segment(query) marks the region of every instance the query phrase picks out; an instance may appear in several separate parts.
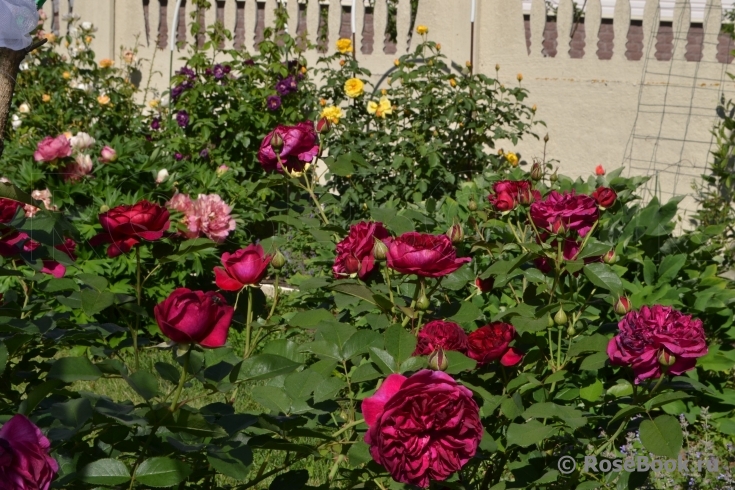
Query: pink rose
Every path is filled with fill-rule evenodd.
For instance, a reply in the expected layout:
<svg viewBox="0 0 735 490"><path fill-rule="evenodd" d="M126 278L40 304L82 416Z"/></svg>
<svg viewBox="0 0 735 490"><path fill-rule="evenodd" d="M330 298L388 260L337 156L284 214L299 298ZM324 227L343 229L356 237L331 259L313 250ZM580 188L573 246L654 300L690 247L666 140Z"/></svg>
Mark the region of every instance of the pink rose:
<svg viewBox="0 0 735 490"><path fill-rule="evenodd" d="M493 193L488 196L488 200L495 209L502 212L512 210L516 205L521 204L527 205L533 202L541 199L541 194L537 191L533 189L533 184L529 181L513 181L506 180L493 183Z"/></svg>
<svg viewBox="0 0 735 490"><path fill-rule="evenodd" d="M450 274L472 260L471 257L457 258L455 249L449 238L445 235L435 235L412 232L408 232L392 240L388 246L387 263L389 267L403 274L415 274L422 277L441 277Z"/></svg>
<svg viewBox="0 0 735 490"><path fill-rule="evenodd" d="M318 136L311 121L305 121L293 126L278 125L274 130L265 137L261 144L258 154L258 159L262 167L267 171L283 172L282 164L286 166L289 171L303 171L304 165L312 161L318 153L319 147ZM283 141L283 146L279 154L281 161L280 165L271 144L271 140L274 133L278 133Z"/></svg>
<svg viewBox="0 0 735 490"><path fill-rule="evenodd" d="M91 173L93 169L93 163L91 157L85 154L78 154L73 162L69 163L63 170L62 174L65 181L76 182L80 180L85 176Z"/></svg>
<svg viewBox="0 0 735 490"><path fill-rule="evenodd" d="M361 279L365 279L373 269L375 264L373 250L375 238L385 242L391 236L381 222L366 222L362 221L350 227L349 235L336 245L337 256L332 269L335 278L342 278L356 272Z"/></svg>
<svg viewBox="0 0 735 490"><path fill-rule="evenodd" d="M707 354L708 350L702 321L692 317L670 307L655 305L651 307L644 306L638 311L630 311L619 322L619 334L612 338L608 345L607 352L612 364L630 366L634 372L636 385L646 379L660 377L663 372L678 375L695 368L696 359ZM669 367L663 370L662 365Z"/></svg>
<svg viewBox="0 0 735 490"><path fill-rule="evenodd" d="M189 196L185 194L177 193L165 204L167 208L183 213L188 213L192 206L193 202Z"/></svg>
<svg viewBox="0 0 735 490"><path fill-rule="evenodd" d="M469 349L468 353L469 357L477 361L480 366L497 360L504 366L512 366L519 363L523 357L522 353L509 345L516 337L516 330L512 325L501 322L494 322L469 333L468 340Z"/></svg>
<svg viewBox="0 0 735 490"><path fill-rule="evenodd" d="M463 329L458 324L451 322L439 320L434 320L423 326L418 335L417 344L412 356L419 356L428 355L440 348L446 351L456 351L466 353L468 346L468 340L467 335Z"/></svg>
<svg viewBox="0 0 735 490"><path fill-rule="evenodd" d="M47 490L59 469L58 463L49 455L50 443L38 427L23 415L16 414L0 428L0 474L3 478L0 482L0 487L15 490Z"/></svg>
<svg viewBox="0 0 735 490"><path fill-rule="evenodd" d="M72 152L72 148L69 140L63 134L53 138L49 136L40 141L37 146L37 149L34 153L34 159L38 162L51 162L61 158L71 157Z"/></svg>
<svg viewBox="0 0 735 490"><path fill-rule="evenodd" d="M234 311L234 307L228 306L223 296L215 292L192 291L186 288L178 288L172 292L168 298L154 307L154 314L157 322L163 334L176 343L196 343L204 347L216 348L223 346L226 342Z"/></svg>
<svg viewBox="0 0 735 490"><path fill-rule="evenodd" d="M117 151L112 148L108 146L104 146L101 152L99 161L102 163L111 163L117 161Z"/></svg>
<svg viewBox="0 0 735 490"><path fill-rule="evenodd" d="M530 212L531 218L536 226L555 233L563 226L564 230L577 232L583 238L598 219L599 213L596 200L591 197L583 194L577 195L573 191L562 194L552 190L545 200L535 202L531 205Z"/></svg>
<svg viewBox="0 0 735 490"><path fill-rule="evenodd" d="M458 384L451 376L439 371L422 370L407 378L397 373L388 376L376 393L362 402L362 412L369 429L365 437L373 459L384 467L396 481L425 488L429 487L431 481L442 481L461 469L475 454L484 432L479 415L479 408L470 390Z"/></svg>
<svg viewBox="0 0 735 490"><path fill-rule="evenodd" d="M215 194L208 195L200 194L197 199L192 202L191 206L186 212L186 222L189 232L187 236L191 238L203 235L218 243L222 243L227 237L230 231L236 230L236 221L230 216L231 208L222 199L219 195Z"/></svg>
<svg viewBox="0 0 735 490"><path fill-rule="evenodd" d="M231 291L237 291L248 285L254 285L259 284L267 272L272 256L265 254L261 245L249 245L248 247L239 250L232 254L224 252L221 259L224 268L215 266L214 270L217 286L224 290Z"/></svg>

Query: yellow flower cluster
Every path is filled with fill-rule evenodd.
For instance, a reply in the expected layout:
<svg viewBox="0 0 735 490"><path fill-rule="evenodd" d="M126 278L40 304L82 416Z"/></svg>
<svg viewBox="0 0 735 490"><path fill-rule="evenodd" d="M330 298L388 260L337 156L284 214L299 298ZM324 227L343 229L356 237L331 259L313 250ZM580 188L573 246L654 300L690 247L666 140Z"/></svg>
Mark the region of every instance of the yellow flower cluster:
<svg viewBox="0 0 735 490"><path fill-rule="evenodd" d="M355 78L351 78L346 81L344 87L345 92L348 97L352 98L356 98L360 96L364 93L364 82L359 79Z"/></svg>
<svg viewBox="0 0 735 490"><path fill-rule="evenodd" d="M335 106L328 106L323 109L320 115L323 118L327 119L330 123L334 124L338 124L341 118L343 118L345 115L344 111L339 107Z"/></svg>
<svg viewBox="0 0 735 490"><path fill-rule="evenodd" d="M367 106L368 113L373 114L377 117L385 118L385 115L392 114L393 110L390 100L384 96L380 98L379 102L370 101Z"/></svg>
<svg viewBox="0 0 735 490"><path fill-rule="evenodd" d="M336 47L339 52L343 54L347 54L352 52L353 48L351 39L343 38L339 39L336 43Z"/></svg>

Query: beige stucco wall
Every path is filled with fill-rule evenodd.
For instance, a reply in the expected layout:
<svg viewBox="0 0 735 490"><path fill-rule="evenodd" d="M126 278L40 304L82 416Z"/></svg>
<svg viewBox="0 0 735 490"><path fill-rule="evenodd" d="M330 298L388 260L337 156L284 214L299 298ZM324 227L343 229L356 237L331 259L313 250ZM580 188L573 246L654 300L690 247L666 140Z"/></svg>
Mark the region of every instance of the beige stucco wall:
<svg viewBox="0 0 735 490"><path fill-rule="evenodd" d="M674 44L672 61L659 61L654 57L659 18L659 0L646 0L642 19L644 38L643 58L639 61L626 60L625 45L631 18L630 0L616 0L613 18L614 51L612 60L597 59L597 36L602 16L601 0L588 0L585 13L586 45L583 59L571 59L568 53L573 20L572 0L560 0L557 19L558 53L554 58L543 56L541 43L546 20L544 0L532 0L530 14L531 48L527 52L523 5L520 0L477 0L474 63L477 71L494 77L496 64L500 64L500 81L514 85L517 73L523 73L523 85L530 90L530 103L538 104L538 117L547 123L549 140L546 157L559 160L563 174L587 177L599 163L609 170L625 165L625 175L643 174L653 176L648 197L656 193L662 198L691 193L691 185L706 168L711 139L710 131L716 120L715 107L722 94L730 98L735 92L735 85L726 74L731 67L715 60L723 7L720 0L706 0L704 15L704 56L699 63L684 60L691 15L688 0L676 0L673 18ZM95 48L98 56L119 59L120 46L131 47L139 34L141 57L151 60L157 47L160 1L150 0L148 9L149 33L145 37L143 0L74 0L74 12L99 27ZM470 58L470 0L421 0L416 23L429 25L431 38L441 43L444 54L461 66ZM375 42L372 54L357 53L358 61L374 73L374 83L393 67L393 60L408 49L410 10L409 0L398 1L398 40L396 54L383 54L383 34L387 17L386 0L376 0L374 11ZM234 32L238 2L245 12L245 48L253 51L256 26L256 1L224 0L225 27ZM317 3L329 6L329 46L338 38L342 22L342 5L351 6L351 0L322 0ZM164 75L154 77L154 85L165 90L169 71L169 51L157 51L154 69ZM543 141L528 139L515 148L528 160L543 155ZM308 1L305 27L312 40L319 21L315 0ZM362 45L365 3L357 1L356 14L358 48ZM276 0L265 1L265 25L271 25ZM286 4L291 17L296 20L299 0L291 0ZM167 21L170 33L175 1L168 0ZM183 64L178 58L186 55L186 48L174 54L174 70ZM61 17L68 12L68 0L59 0ZM207 23L215 22L215 7L207 13ZM684 204L692 210L694 200L687 198ZM44 8L52 16L52 3ZM66 30L62 19L59 30ZM316 52L309 55L316 62ZM296 30L295 20L289 28Z"/></svg>

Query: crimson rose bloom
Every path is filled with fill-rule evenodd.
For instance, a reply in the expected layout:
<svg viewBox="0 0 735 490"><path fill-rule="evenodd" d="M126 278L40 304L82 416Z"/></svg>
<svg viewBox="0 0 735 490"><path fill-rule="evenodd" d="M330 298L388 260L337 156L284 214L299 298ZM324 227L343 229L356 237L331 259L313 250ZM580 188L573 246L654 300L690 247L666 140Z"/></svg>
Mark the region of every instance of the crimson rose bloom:
<svg viewBox="0 0 735 490"><path fill-rule="evenodd" d="M531 204L530 212L531 218L536 226L552 232L557 232L562 225L566 231L574 230L584 238L598 218L599 214L596 201L591 197L583 194L577 195L573 191L562 194L552 190L545 200Z"/></svg>
<svg viewBox="0 0 735 490"><path fill-rule="evenodd" d="M451 376L439 371L422 370L407 378L397 373L388 376L376 393L362 402L362 409L365 421L369 428L365 440L375 461L385 467L396 481L425 488L429 486L431 481L442 481L463 467L475 454L483 434L478 405L474 400L471 391L457 383Z"/></svg>
<svg viewBox="0 0 735 490"><path fill-rule="evenodd" d="M644 306L638 311L630 311L619 322L620 333L612 338L608 345L607 352L612 364L630 366L634 372L636 385L647 378L659 378L662 372L659 356L663 357L667 360L676 359L666 372L678 375L695 368L696 359L707 354L708 350L702 322L673 308L660 305L655 305L651 307Z"/></svg>
<svg viewBox="0 0 735 490"><path fill-rule="evenodd" d="M22 206L19 202L9 199L4 198L0 198L0 223L9 223L15 216L18 209Z"/></svg>
<svg viewBox="0 0 735 490"><path fill-rule="evenodd" d="M468 343L469 347L468 356L477 361L480 366L499 359L500 363L505 366L512 366L517 364L522 360L523 356L521 352L509 346L510 342L516 337L516 330L512 325L501 322L494 322L490 324L482 327L469 334L468 339Z"/></svg>
<svg viewBox="0 0 735 490"><path fill-rule="evenodd" d="M311 121L305 121L293 126L278 125L274 130L265 137L261 144L258 154L258 159L262 167L267 171L283 172L282 163L291 171L302 171L306 163L311 162L318 153L319 146L317 134ZM274 133L278 133L283 138L283 147L280 152L281 165L270 143Z"/></svg>
<svg viewBox="0 0 735 490"><path fill-rule="evenodd" d="M112 258L128 252L143 239L150 241L159 240L170 226L170 213L165 207L143 200L133 205L121 205L99 215L99 219L104 231L91 239L90 243L94 246L104 243L110 243L107 252L108 257Z"/></svg>
<svg viewBox="0 0 735 490"><path fill-rule="evenodd" d="M18 255L23 252L31 253L42 245L38 242L31 239L26 233L15 231L0 239L0 256L5 257L12 257ZM58 279L64 276L66 271L66 267L55 260L49 259L42 259L42 265L41 272L47 274L51 275ZM54 248L66 254L72 261L76 260L75 250L77 244L70 238L66 238L64 242L54 246ZM30 257L33 258L33 253Z"/></svg>
<svg viewBox="0 0 735 490"><path fill-rule="evenodd" d="M494 193L488 196L488 200L495 209L502 212L512 210L517 204L528 204L541 199L541 194L537 191L532 189L532 183L526 180L522 181L511 181L506 180L493 183L493 189Z"/></svg>
<svg viewBox="0 0 735 490"><path fill-rule="evenodd" d="M178 288L172 292L170 296L154 308L154 314L157 322L162 332L173 341L179 343L197 343L204 347L218 348L224 345L227 339L228 332L234 312L234 308L227 305L223 296L215 292L192 291L186 288Z"/></svg>
<svg viewBox="0 0 735 490"><path fill-rule="evenodd" d="M463 264L472 261L470 257L456 258L456 251L449 238L445 235L433 235L414 232L408 232L398 237L390 242L386 259L389 267L403 274L415 274L422 277L440 277L450 274L460 268Z"/></svg>
<svg viewBox="0 0 735 490"><path fill-rule="evenodd" d="M616 192L612 188L600 187L593 192L591 196L595 199L598 205L603 208L610 208L616 202L617 196Z"/></svg>
<svg viewBox="0 0 735 490"><path fill-rule="evenodd" d="M70 157L72 153L72 149L70 141L62 134L55 138L48 136L41 140L37 145L37 149L34 153L34 160L37 162L50 162L62 158Z"/></svg>
<svg viewBox="0 0 735 490"><path fill-rule="evenodd" d="M58 464L49 454L50 442L42 433L39 428L23 415L16 414L0 428L0 488L16 490L47 490L59 469Z"/></svg>
<svg viewBox="0 0 735 490"><path fill-rule="evenodd" d="M349 235L336 245L337 256L332 269L335 278L342 278L356 272L361 279L365 279L374 268L374 258L373 254L374 238L386 242L390 235L381 222L366 222L362 221L350 227Z"/></svg>
<svg viewBox="0 0 735 490"><path fill-rule="evenodd" d="M266 255L261 245L251 245L247 247L239 250L232 254L224 252L221 259L224 268L215 266L214 270L216 283L219 288L229 291L237 291L248 285L254 285L259 283L266 274L268 266L272 258L272 255Z"/></svg>
<svg viewBox="0 0 735 490"><path fill-rule="evenodd" d="M440 347L445 351L456 351L466 353L468 346L468 341L466 333L458 324L451 322L439 320L434 320L423 326L418 335L417 345L412 355L417 356L429 355Z"/></svg>

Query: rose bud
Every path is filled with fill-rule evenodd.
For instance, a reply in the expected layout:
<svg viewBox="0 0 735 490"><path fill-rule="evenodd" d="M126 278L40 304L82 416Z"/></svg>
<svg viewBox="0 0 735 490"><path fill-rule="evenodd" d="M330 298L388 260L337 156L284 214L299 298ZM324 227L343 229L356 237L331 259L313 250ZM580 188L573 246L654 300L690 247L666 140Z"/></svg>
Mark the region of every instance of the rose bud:
<svg viewBox="0 0 735 490"><path fill-rule="evenodd" d="M388 252L388 248L386 244L381 240L377 238L374 238L373 254L374 260L384 260Z"/></svg>
<svg viewBox="0 0 735 490"><path fill-rule="evenodd" d="M428 297L422 292L416 303L416 309L420 311L425 311L429 309L430 305L430 301Z"/></svg>
<svg viewBox="0 0 735 490"><path fill-rule="evenodd" d="M215 279L217 286L224 290L231 291L237 291L246 286L250 286L258 284L265 276L267 272L267 268L273 257L265 254L261 245L256 245L252 244L247 247L239 250L232 254L227 252L223 253L221 260L224 267L214 267Z"/></svg>
<svg viewBox="0 0 735 490"><path fill-rule="evenodd" d="M277 153L281 153L280 152L283 147L284 143L283 137L277 132L274 132L272 138L271 136L270 144L271 148Z"/></svg>
<svg viewBox="0 0 735 490"><path fill-rule="evenodd" d="M167 169L162 169L158 171L158 172L155 180L156 184L160 184L164 182L168 179L169 175L169 173Z"/></svg>
<svg viewBox="0 0 735 490"><path fill-rule="evenodd" d="M482 279L478 277L475 282L476 287L482 292L487 292L491 291L494 285L494 278L490 277L486 279Z"/></svg>
<svg viewBox="0 0 735 490"><path fill-rule="evenodd" d="M555 326L555 322L553 317L551 316L553 315L548 315L547 320L547 324L548 328L551 328Z"/></svg>
<svg viewBox="0 0 735 490"><path fill-rule="evenodd" d="M59 469L57 461L49 455L50 441L42 434L41 430L24 415L16 414L5 423L0 429L0 473L3 477L2 488L17 490L47 490Z"/></svg>
<svg viewBox="0 0 735 490"><path fill-rule="evenodd" d="M469 203L468 204L468 209L471 211L476 211L478 208L477 204L474 199L470 199Z"/></svg>
<svg viewBox="0 0 735 490"><path fill-rule="evenodd" d="M362 221L350 226L349 235L336 245L336 257L332 270L335 278L342 278L357 273L359 278L366 279L375 267L373 252L376 246L376 240L389 239L390 235L381 222L368 222Z"/></svg>
<svg viewBox="0 0 735 490"><path fill-rule="evenodd" d="M518 194L519 203L526 206L531 204L534 200L534 196L530 188L527 187L519 189Z"/></svg>
<svg viewBox="0 0 735 490"><path fill-rule="evenodd" d="M440 347L431 353L428 358L428 364L430 368L436 371L446 371L449 365L448 360L443 349Z"/></svg>
<svg viewBox="0 0 735 490"><path fill-rule="evenodd" d="M676 362L676 357L665 350L662 350L658 356L658 360L661 365L667 368L674 365Z"/></svg>
<svg viewBox="0 0 735 490"><path fill-rule="evenodd" d="M116 150L108 146L104 146L101 151L100 158L100 163L111 163L117 161L118 156Z"/></svg>
<svg viewBox="0 0 735 490"><path fill-rule="evenodd" d="M543 139L544 142L547 143L548 143L549 139L549 135L547 133Z"/></svg>
<svg viewBox="0 0 735 490"><path fill-rule="evenodd" d="M611 207L615 204L617 197L616 192L612 189L604 187L600 187L590 195L595 199L599 207L603 210Z"/></svg>
<svg viewBox="0 0 735 490"><path fill-rule="evenodd" d="M610 265L615 263L618 261L618 257L615 252L614 248L613 250L608 251L602 258L603 262Z"/></svg>
<svg viewBox="0 0 735 490"><path fill-rule="evenodd" d="M331 124L329 120L323 117L316 122L315 128L316 132L320 134L324 134L328 133L331 129Z"/></svg>
<svg viewBox="0 0 735 490"><path fill-rule="evenodd" d="M276 250L276 252L271 261L271 266L276 269L279 270L284 267L285 263L286 265L286 260L284 256L280 251L281 250Z"/></svg>
<svg viewBox="0 0 735 490"><path fill-rule="evenodd" d="M552 182L556 182L558 180L557 171L555 170L553 174L549 177L549 180Z"/></svg>
<svg viewBox="0 0 735 490"><path fill-rule="evenodd" d="M355 274L359 271L360 267L360 262L354 255L350 255L345 258L344 263L344 267L346 271L349 275Z"/></svg>
<svg viewBox="0 0 735 490"><path fill-rule="evenodd" d="M569 326L567 329L567 334L571 337L575 336L577 332L574 326Z"/></svg>
<svg viewBox="0 0 735 490"><path fill-rule="evenodd" d="M453 224L449 229L446 234L455 245L461 243L464 239L464 232L461 225L457 224Z"/></svg>
<svg viewBox="0 0 735 490"><path fill-rule="evenodd" d="M516 205L516 201L510 194L505 192L501 192L496 196L494 196L494 205L495 209L501 212L505 212L510 211L514 209Z"/></svg>
<svg viewBox="0 0 735 490"><path fill-rule="evenodd" d="M560 326L563 325L567 324L568 320L568 318L566 314L563 309L564 308L560 308L556 314L555 313L554 320L555 324Z"/></svg>
<svg viewBox="0 0 735 490"><path fill-rule="evenodd" d="M538 162L534 162L531 169L530 174L531 179L535 181L540 181L543 177L543 169L539 163Z"/></svg>
<svg viewBox="0 0 735 490"><path fill-rule="evenodd" d="M618 300L615 305L614 310L618 315L624 315L631 311L631 305L630 300L625 296L621 296Z"/></svg>
<svg viewBox="0 0 735 490"><path fill-rule="evenodd" d="M178 288L172 292L170 296L154 308L154 315L162 333L176 343L196 343L204 347L216 348L225 345L234 312L234 308L226 304L224 297L218 293L214 292L193 291L186 288Z"/></svg>

